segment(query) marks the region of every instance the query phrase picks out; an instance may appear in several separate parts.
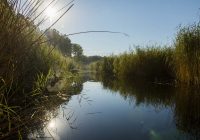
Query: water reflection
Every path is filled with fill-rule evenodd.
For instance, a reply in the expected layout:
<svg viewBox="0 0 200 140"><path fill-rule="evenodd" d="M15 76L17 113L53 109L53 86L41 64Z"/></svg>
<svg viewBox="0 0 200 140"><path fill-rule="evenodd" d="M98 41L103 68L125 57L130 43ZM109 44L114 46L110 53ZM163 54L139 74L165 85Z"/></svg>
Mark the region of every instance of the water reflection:
<svg viewBox="0 0 200 140"><path fill-rule="evenodd" d="M136 99L136 105L145 104L147 105L160 106L166 107L164 106L172 106L174 102L174 96L175 90L173 87L169 86L164 86L152 84L144 83L134 83L123 81L116 80L112 79L113 80L103 79L102 82L104 88L115 92L119 92L121 96L125 99L131 100L132 99Z"/></svg>
<svg viewBox="0 0 200 140"><path fill-rule="evenodd" d="M177 93L176 96L176 103L174 111L174 114L176 122L177 128L187 133L191 139L200 139L200 91L196 89L180 88Z"/></svg>
<svg viewBox="0 0 200 140"><path fill-rule="evenodd" d="M148 105L152 105L157 109L162 108L167 106L171 107L174 115L174 118L177 129L183 131L185 134L185 139L200 139L200 93L199 89L193 88L188 88L178 87L176 88L171 86L161 85L154 85L146 83L134 83L112 79L108 79L102 78L101 81L105 89L109 89L115 92L117 92L126 100L127 100L131 101L135 99L136 101L135 100L136 105L144 104L148 106ZM154 135L154 131L151 131L151 134Z"/></svg>
<svg viewBox="0 0 200 140"><path fill-rule="evenodd" d="M83 75L77 82L72 84L72 88L68 90L67 95L70 95L68 99L59 106L50 120L38 130L34 137L50 137L56 139L65 139L80 140L85 139L90 140L97 139L95 140L110 139L132 139L141 140L143 139L148 140L194 139L200 139L200 93L197 89L177 88L171 86L161 85L154 85L145 83L135 83L124 81L120 81L113 79L104 78L100 77L96 79L90 75ZM102 82L97 82L98 79Z"/></svg>
<svg viewBox="0 0 200 140"><path fill-rule="evenodd" d="M83 88L83 83L85 82L82 78L78 77L69 85L67 85L66 89L64 91L60 92L59 93L48 98L47 103L45 103L45 109L39 111L41 111L41 112L37 117L35 120L40 120L39 122L35 123L33 118L33 120L28 127L29 128L29 132L28 136L24 136L30 139L60 139L59 133L60 132L56 130L63 129L65 130L70 129L68 130L77 128L74 126L75 122L75 117L73 111L68 107L68 103L71 99L73 95L79 95L81 92ZM62 120L62 124L61 122L60 120Z"/></svg>

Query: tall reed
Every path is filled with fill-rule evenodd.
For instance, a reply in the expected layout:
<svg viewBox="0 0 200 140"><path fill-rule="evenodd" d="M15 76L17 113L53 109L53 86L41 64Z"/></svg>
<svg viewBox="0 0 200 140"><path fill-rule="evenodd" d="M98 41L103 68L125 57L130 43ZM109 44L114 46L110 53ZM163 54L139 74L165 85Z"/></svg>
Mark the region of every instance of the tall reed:
<svg viewBox="0 0 200 140"><path fill-rule="evenodd" d="M184 83L188 85L199 85L200 83L200 23L196 23L198 24L195 24L183 27L180 28L176 37L175 46L175 55L174 53L175 62L176 76L178 81L182 83Z"/></svg>
<svg viewBox="0 0 200 140"><path fill-rule="evenodd" d="M173 49L164 47L151 47L141 48L137 47L135 50L128 53L125 53L118 56L115 56L105 57L104 60L96 63L96 69L93 63L92 68L95 69L100 73L103 75L112 76L113 76L119 79L134 80L138 81L159 82L168 82L174 79L174 73L171 62L173 58Z"/></svg>
<svg viewBox="0 0 200 140"><path fill-rule="evenodd" d="M52 79L52 75L55 78L63 78L64 74L70 76L70 69L71 71L76 64L69 58L64 57L54 46L49 46L46 42L45 32L53 26L63 15L67 13L69 9L73 6L72 2L67 4L58 11L60 14L50 26L44 32L40 31L39 26L49 19L43 14L48 7L57 5L57 0L52 0L46 5L44 5L45 0L1 0L0 3L0 123L1 127L0 132L0 137L8 134L12 134L15 129L20 130L22 125L23 125L20 114L30 106L35 107L38 105L36 98L42 98L45 96L40 92L46 90L46 83ZM34 114L33 113L31 108L28 113L27 118L31 119L30 114ZM1 125L3 122L3 126Z"/></svg>

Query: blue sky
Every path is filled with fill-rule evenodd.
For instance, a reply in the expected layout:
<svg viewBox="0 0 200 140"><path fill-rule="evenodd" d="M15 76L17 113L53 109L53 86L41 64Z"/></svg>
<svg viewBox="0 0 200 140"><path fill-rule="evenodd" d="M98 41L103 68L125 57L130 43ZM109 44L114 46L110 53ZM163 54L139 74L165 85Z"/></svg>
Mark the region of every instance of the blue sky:
<svg viewBox="0 0 200 140"><path fill-rule="evenodd" d="M172 44L176 34L179 25L186 25L191 24L198 21L200 16L200 0L77 0L73 3L76 5L53 27L58 30L63 34L65 34L89 30L105 30L125 32L131 36L129 38L119 34L97 33L85 34L73 36L69 36L73 43L77 43L81 45L84 50L84 54L89 55L103 55L118 54L128 50L134 45L141 45L141 46L157 44L165 45L165 44L169 45ZM60 4L68 2L65 0L61 0Z"/></svg>

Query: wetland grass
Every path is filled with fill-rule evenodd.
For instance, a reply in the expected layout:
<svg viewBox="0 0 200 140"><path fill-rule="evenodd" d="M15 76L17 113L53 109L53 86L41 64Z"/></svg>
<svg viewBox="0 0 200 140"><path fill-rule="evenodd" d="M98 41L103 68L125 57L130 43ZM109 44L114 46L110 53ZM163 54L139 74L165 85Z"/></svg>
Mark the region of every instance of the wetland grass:
<svg viewBox="0 0 200 140"><path fill-rule="evenodd" d="M95 71L103 76L105 75L117 78L117 79L121 79L133 81L138 81L168 84L173 84L173 85L177 84L180 86L186 85L200 87L200 22L192 25L184 26L179 29L174 42L174 45L168 47L164 46L136 47L134 51L127 52L119 55L115 56L104 57L104 60L96 62L90 65L90 70Z"/></svg>
<svg viewBox="0 0 200 140"><path fill-rule="evenodd" d="M45 32L53 26L73 5L71 2L60 9L61 15L43 32L38 28L49 18L44 15L46 9L51 6L55 6L57 0L51 0L47 6L44 6L44 0L29 1L29 0L21 1L23 0L1 0L0 3L0 126L1 124L0 133L0 139L13 135L19 135L19 138L23 136L24 129L21 128L28 128L28 124L35 119L37 122L42 120L42 115L45 112L38 111L49 109L52 104L52 108L56 106L49 102L51 96L57 95L55 94L50 95L45 87L57 79L68 79L64 81L70 85L72 75L71 72L71 67L76 64L71 58L67 58L60 53L54 46L50 46L46 41Z"/></svg>

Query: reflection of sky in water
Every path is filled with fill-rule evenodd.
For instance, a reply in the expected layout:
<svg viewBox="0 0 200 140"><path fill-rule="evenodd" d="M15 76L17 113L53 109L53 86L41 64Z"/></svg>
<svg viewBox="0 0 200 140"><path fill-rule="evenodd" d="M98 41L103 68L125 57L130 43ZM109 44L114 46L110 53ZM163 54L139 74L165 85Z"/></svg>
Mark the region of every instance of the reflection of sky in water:
<svg viewBox="0 0 200 140"><path fill-rule="evenodd" d="M165 140L181 138L182 134L176 129L175 123L173 118L173 114L172 110L170 106L161 106L161 107L143 103L136 106L134 96L130 101L127 97L126 101L119 93L113 92L109 90L104 89L100 83L94 82L85 82L83 88L83 90L80 95L74 95L68 103L63 104L60 108L59 115L55 118L49 121L44 131L46 137L53 137L56 139L84 140L117 139L130 139L139 140L143 139L156 140L167 139Z"/></svg>

